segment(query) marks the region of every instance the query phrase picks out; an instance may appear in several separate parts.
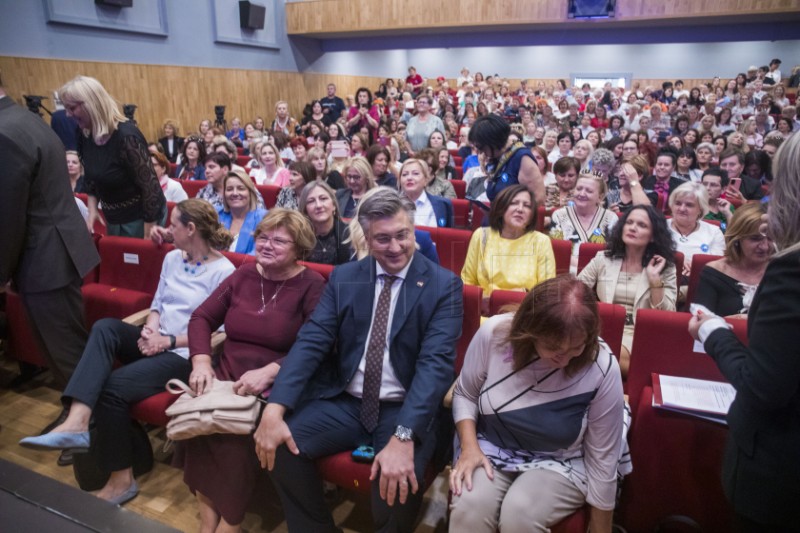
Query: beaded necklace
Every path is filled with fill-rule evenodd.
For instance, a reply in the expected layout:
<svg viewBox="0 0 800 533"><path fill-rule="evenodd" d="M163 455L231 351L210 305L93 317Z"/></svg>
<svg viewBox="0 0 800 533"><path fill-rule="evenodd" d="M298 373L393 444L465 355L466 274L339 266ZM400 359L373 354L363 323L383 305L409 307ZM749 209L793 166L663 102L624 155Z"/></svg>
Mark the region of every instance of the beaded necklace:
<svg viewBox="0 0 800 533"><path fill-rule="evenodd" d="M185 257L183 259L184 267L184 271L192 275L196 274L198 268L205 262L210 258L208 256L204 256L200 259L195 262L187 252Z"/></svg>

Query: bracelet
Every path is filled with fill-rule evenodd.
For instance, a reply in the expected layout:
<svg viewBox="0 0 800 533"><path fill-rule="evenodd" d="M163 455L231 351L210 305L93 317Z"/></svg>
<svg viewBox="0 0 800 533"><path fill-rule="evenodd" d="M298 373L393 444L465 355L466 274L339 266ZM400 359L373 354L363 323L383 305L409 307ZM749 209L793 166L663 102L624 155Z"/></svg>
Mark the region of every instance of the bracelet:
<svg viewBox="0 0 800 533"><path fill-rule="evenodd" d="M176 336L174 335L168 335L169 340L170 338L170 343L169 350L174 350L176 346Z"/></svg>
<svg viewBox="0 0 800 533"><path fill-rule="evenodd" d="M663 280L660 280L656 283L649 283L649 287L652 289L657 289L664 288L665 284L664 284Z"/></svg>

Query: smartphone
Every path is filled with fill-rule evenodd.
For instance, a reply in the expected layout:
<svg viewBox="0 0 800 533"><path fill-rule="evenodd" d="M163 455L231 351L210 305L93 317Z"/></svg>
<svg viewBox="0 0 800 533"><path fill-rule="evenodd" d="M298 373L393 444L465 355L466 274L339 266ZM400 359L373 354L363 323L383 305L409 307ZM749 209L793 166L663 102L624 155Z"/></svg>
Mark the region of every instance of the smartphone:
<svg viewBox="0 0 800 533"><path fill-rule="evenodd" d="M348 146L346 141L331 141L331 154L333 158L347 158L350 154Z"/></svg>
<svg viewBox="0 0 800 533"><path fill-rule="evenodd" d="M737 177L735 178L731 178L729 183L729 187L738 191L740 191L741 183L741 177Z"/></svg>

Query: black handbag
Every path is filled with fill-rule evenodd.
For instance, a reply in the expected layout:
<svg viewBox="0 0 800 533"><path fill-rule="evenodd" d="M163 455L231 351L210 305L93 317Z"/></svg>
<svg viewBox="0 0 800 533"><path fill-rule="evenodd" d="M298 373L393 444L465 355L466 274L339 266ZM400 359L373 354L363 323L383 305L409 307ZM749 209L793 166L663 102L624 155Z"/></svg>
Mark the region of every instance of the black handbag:
<svg viewBox="0 0 800 533"><path fill-rule="evenodd" d="M104 487L112 473L101 468L98 462L96 446L96 429L90 429L90 447L87 453L74 453L73 471L76 480L82 490L87 491L99 490ZM154 462L152 447L147 433L138 421L131 419L130 436L132 442L133 462L132 466L134 476L140 476L152 470Z"/></svg>

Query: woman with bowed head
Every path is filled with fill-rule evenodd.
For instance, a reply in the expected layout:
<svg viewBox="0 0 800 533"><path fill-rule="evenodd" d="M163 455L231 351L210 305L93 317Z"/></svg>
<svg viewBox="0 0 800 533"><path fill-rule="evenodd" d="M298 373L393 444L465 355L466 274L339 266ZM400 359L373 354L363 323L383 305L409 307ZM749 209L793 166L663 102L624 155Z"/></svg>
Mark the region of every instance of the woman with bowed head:
<svg viewBox="0 0 800 533"><path fill-rule="evenodd" d="M265 142L261 145L260 152L260 166L250 171L250 176L255 180L258 185L275 185L281 187L287 186L289 182L290 173L285 167L283 162L280 156L280 152L273 142Z"/></svg>
<svg viewBox="0 0 800 533"><path fill-rule="evenodd" d="M313 228L316 238L315 246L308 256L308 262L336 265L350 261L352 254L348 243L349 237L349 231L347 225L340 219L335 193L326 183L319 181L312 181L305 186L300 196L299 207L300 212L309 220Z"/></svg>
<svg viewBox="0 0 800 533"><path fill-rule="evenodd" d="M190 136L185 141L183 145L181 161L176 171L176 176L179 181L190 180L205 180L205 171L203 163L206 156L205 145L201 138Z"/></svg>
<svg viewBox="0 0 800 533"><path fill-rule="evenodd" d="M715 360L723 375L736 388L736 396L726 416L730 430L722 467L723 487L735 514L734 524L742 531L791 531L797 528L796 502L800 499L800 463L796 460L800 442L800 421L796 407L800 405L797 303L800 299L800 272L797 267L800 256L800 136L793 136L780 147L774 158L774 173L766 234L774 241L777 251L768 264L761 283L751 304L748 319L748 346L740 342L724 319L713 314L697 313L689 323L689 333L702 343L707 353Z"/></svg>
<svg viewBox="0 0 800 533"><path fill-rule="evenodd" d="M725 245L724 257L709 263L703 268L693 303L702 304L712 312L721 316L737 318L746 318L754 296L774 251L773 243L767 236L760 233L762 217L768 212L764 203L747 203L738 209L734 215L725 236Z"/></svg>
<svg viewBox="0 0 800 533"><path fill-rule="evenodd" d="M385 186L396 189L397 187L397 178L391 171L390 167L391 159L391 155L387 147L379 144L373 144L367 152L366 157L372 168L373 174L375 177L377 186Z"/></svg>
<svg viewBox="0 0 800 533"><path fill-rule="evenodd" d="M179 182L170 178L167 173L169 168L169 162L165 154L158 152L150 155L150 159L157 176L166 200L169 202L181 202L189 197Z"/></svg>
<svg viewBox="0 0 800 533"><path fill-rule="evenodd" d="M338 171L329 169L327 156L325 152L322 148L314 147L309 150L306 157L306 161L312 164L316 173L316 180L324 182L335 190L341 189L345 187L344 179Z"/></svg>
<svg viewBox="0 0 800 533"><path fill-rule="evenodd" d="M506 188L492 202L489 217L489 227L479 228L473 233L461 275L464 283L482 287L484 296L483 311L487 316L489 297L495 289L527 291L542 281L555 276L556 266L551 242L547 236L535 230L536 216L536 204L532 194L525 186L517 184Z"/></svg>
<svg viewBox="0 0 800 533"><path fill-rule="evenodd" d="M173 378L187 380L190 373L187 331L190 315L234 270L234 266L218 251L229 247L231 236L219 222L214 208L204 200L190 199L180 203L172 210L170 225L165 231L166 240L174 243L176 249L167 253L163 262L159 284L144 327L140 328L116 319L106 318L95 323L83 355L60 400L69 412L65 421L50 432L37 437L28 437L20 442L22 446L49 449L89 449L89 423L93 417L97 440L94 444L100 468L112 473L105 486L96 494L99 498L118 504L127 502L138 494L138 485L133 476L133 452L130 431L130 406L163 390L167 381Z"/></svg>
<svg viewBox="0 0 800 533"><path fill-rule="evenodd" d="M97 204L102 203L104 217L107 223L107 234L115 236L141 237L148 236L152 227L166 222L167 212L166 202L157 177L151 165L144 136L119 110L118 105L101 84L94 78L78 76L66 84L58 91L68 115L75 119L82 133L78 138L78 152L85 169L85 184L88 195L88 211L87 227L91 233L95 223L100 217Z"/></svg>
<svg viewBox="0 0 800 533"><path fill-rule="evenodd" d="M308 221L297 211L275 208L260 222L255 231L256 261L241 266L218 287L192 315L189 325L189 348L192 367L189 384L199 395L205 393L216 379L234 382L233 389L236 394L261 396L270 388L301 326L308 320L322 293L325 282L322 276L297 262L307 257L315 243L314 233ZM184 481L197 498L202 531L239 531L260 468L252 435L213 434L180 441L176 450L176 463L184 470ZM227 337L218 364L212 367L210 334L224 324Z"/></svg>
<svg viewBox="0 0 800 533"><path fill-rule="evenodd" d="M223 181L223 206L219 211L219 217L221 222L231 233L234 237L230 247L230 251L245 254L254 255L256 251L253 233L255 229L267 213L265 209L258 206L257 192L252 182L248 177L235 172L229 172Z"/></svg>
<svg viewBox="0 0 800 533"><path fill-rule="evenodd" d="M573 199L570 204L554 211L551 218L550 238L567 240L572 243L571 269L577 270L578 251L581 243L605 243L612 229L618 220L618 216L612 211L602 207L607 191L606 183L603 176L584 168L577 178Z"/></svg>
<svg viewBox="0 0 800 533"><path fill-rule="evenodd" d="M276 207L299 210L299 198L305 186L313 181L316 181L316 170L311 164L304 161L294 161L290 163L288 168L290 173L289 185L280 190L277 200Z"/></svg>
<svg viewBox="0 0 800 533"><path fill-rule="evenodd" d="M542 533L587 503L590 507L590 528L592 532L611 532L618 478L631 471L625 438L627 423L619 364L599 335L600 326L596 299L590 289L571 276L560 276L534 286L514 313L494 316L485 321L472 340L453 393L453 414L458 435L449 486L453 494L450 532L536 531Z"/></svg>
<svg viewBox="0 0 800 533"><path fill-rule="evenodd" d="M620 356L620 365L623 376L627 375L630 360L636 310L642 308L649 308L665 310L675 310L677 286L674 258L674 246L663 215L649 205L634 205L615 225L605 251L599 252L577 277L596 292L598 301L623 305L627 311Z"/></svg>
<svg viewBox="0 0 800 533"><path fill-rule="evenodd" d="M702 220L708 212L708 194L703 184L691 183L685 183L674 190L669 199L670 208L673 216L667 223L677 250L684 255L684 263L682 275L687 279L681 285L687 284L693 256L697 253L716 255L722 255L725 247L724 238L719 227Z"/></svg>
<svg viewBox="0 0 800 533"><path fill-rule="evenodd" d="M451 200L427 192L427 186L432 181L429 167L425 161L417 159L407 159L401 168L399 180L399 191L415 204L414 226L437 227L454 227L454 214Z"/></svg>
<svg viewBox="0 0 800 533"><path fill-rule="evenodd" d="M347 160L344 165L343 170L346 184L345 188L337 190L336 195L339 211L342 217L348 219L353 217L356 211L357 206L364 194L375 186L375 179L368 161L362 157L355 157Z"/></svg>

